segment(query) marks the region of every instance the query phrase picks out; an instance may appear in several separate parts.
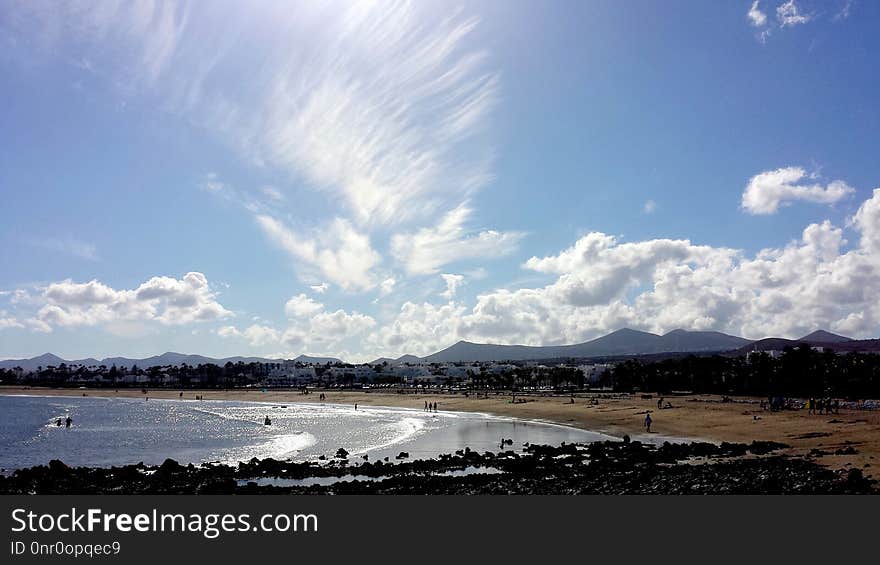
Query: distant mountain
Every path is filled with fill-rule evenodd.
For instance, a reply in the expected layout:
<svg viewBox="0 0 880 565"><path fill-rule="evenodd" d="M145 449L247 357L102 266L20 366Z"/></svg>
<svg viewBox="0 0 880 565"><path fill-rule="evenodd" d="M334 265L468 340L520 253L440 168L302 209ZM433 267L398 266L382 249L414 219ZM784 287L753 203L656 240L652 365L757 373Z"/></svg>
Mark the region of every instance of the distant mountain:
<svg viewBox="0 0 880 565"><path fill-rule="evenodd" d="M405 354L394 360L395 363L398 364L410 363L414 364L422 362L422 358L409 354Z"/></svg>
<svg viewBox="0 0 880 565"><path fill-rule="evenodd" d="M182 365L196 366L202 364L209 364L224 365L228 362L236 363L241 362L247 363L254 362L264 363L277 362L279 360L257 357L244 357L238 356L219 359L193 354L185 354L173 352L167 352L160 355L150 357L142 359L133 359L121 357L104 358L99 364L109 366L115 365L118 367L131 367L136 364L139 368L145 368L153 366Z"/></svg>
<svg viewBox="0 0 880 565"><path fill-rule="evenodd" d="M551 348L534 347L515 345L480 344L464 341L460 341L447 348L423 358L424 362L445 362L474 361L479 362L509 360L523 360L541 358L555 355L544 354Z"/></svg>
<svg viewBox="0 0 880 565"><path fill-rule="evenodd" d="M16 359L0 361L0 368L5 368L9 369L15 367L21 367L26 371L31 371L35 370L39 367L57 366L67 361L51 353L46 353L29 359Z"/></svg>
<svg viewBox="0 0 880 565"><path fill-rule="evenodd" d="M322 364L331 363L339 363L343 362L340 359L332 357L317 357L305 355L300 355L293 360L303 363Z"/></svg>
<svg viewBox="0 0 880 565"><path fill-rule="evenodd" d="M818 330L799 339L769 338L758 340L739 350L740 354L752 351L780 351L788 347L796 347L801 344L806 344L814 347L833 350L837 352L870 352L875 353L880 352L880 339L872 339L858 340L835 334L822 330Z"/></svg>
<svg viewBox="0 0 880 565"><path fill-rule="evenodd" d="M541 359L598 357L624 355L640 355L660 353L724 351L734 350L751 342L746 339L717 332L692 332L684 330L675 330L662 336L646 332L625 328L599 338L579 344L559 346L533 346L481 344L461 341L445 349L424 358L427 362L479 361L499 361L503 360L516 361Z"/></svg>
<svg viewBox="0 0 880 565"><path fill-rule="evenodd" d="M750 340L740 337L713 331L697 331L691 332L678 329L661 336L661 340L663 352L706 351L719 351L736 349L751 342Z"/></svg>
<svg viewBox="0 0 880 565"><path fill-rule="evenodd" d="M385 357L381 357L369 362L368 364L373 365L380 365L384 363L390 364L394 363L395 360L391 358Z"/></svg>
<svg viewBox="0 0 880 565"><path fill-rule="evenodd" d="M853 341L851 338L831 333L824 330L817 330L797 340L801 342L820 343L840 343Z"/></svg>
<svg viewBox="0 0 880 565"><path fill-rule="evenodd" d="M68 361L50 353L45 354L29 359L0 360L0 368L8 369L19 367L26 371L34 371L40 367L57 366L64 363L70 366L78 365L91 366L105 365L109 368L114 365L120 368L130 368L135 365L142 369L153 366L184 365L196 366L202 364L224 365L228 362L236 363L240 362L247 363L277 363L282 360L257 357L248 357L236 356L219 359L198 355L167 352L163 354L142 359L136 359L121 357L111 357L100 360L92 358ZM314 363L319 364L340 362L337 358L325 357L313 357L301 355L294 360L304 363Z"/></svg>
<svg viewBox="0 0 880 565"><path fill-rule="evenodd" d="M416 364L422 362L422 358L412 355L406 354L396 359L385 357L378 358L368 363L371 365L379 365L386 363L389 365L396 365L408 363Z"/></svg>

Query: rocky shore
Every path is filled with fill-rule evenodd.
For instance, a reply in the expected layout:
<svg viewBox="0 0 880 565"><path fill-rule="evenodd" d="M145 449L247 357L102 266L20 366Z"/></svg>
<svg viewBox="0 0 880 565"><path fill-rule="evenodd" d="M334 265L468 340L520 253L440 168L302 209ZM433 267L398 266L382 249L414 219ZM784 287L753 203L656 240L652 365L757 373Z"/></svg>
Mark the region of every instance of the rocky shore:
<svg viewBox="0 0 880 565"><path fill-rule="evenodd" d="M410 461L404 452L393 460L372 461L364 457L352 458L341 448L333 458L311 462L278 461L273 459L253 460L233 466L219 464L181 465L170 459L157 467L142 464L105 468L72 468L55 459L47 465L18 470L0 480L0 494L453 494L878 494L877 482L865 477L859 469L832 471L809 460L777 454L784 444L756 441L749 444L720 444L700 443L649 445L634 441L606 442L586 444L526 445L519 451L507 450L479 453L467 449L433 459Z"/></svg>

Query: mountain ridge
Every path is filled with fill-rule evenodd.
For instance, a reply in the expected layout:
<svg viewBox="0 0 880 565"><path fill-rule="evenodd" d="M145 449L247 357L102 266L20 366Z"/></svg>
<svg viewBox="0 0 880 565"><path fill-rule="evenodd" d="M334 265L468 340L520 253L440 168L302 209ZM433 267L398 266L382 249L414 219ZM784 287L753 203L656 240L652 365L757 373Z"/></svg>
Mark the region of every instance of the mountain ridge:
<svg viewBox="0 0 880 565"><path fill-rule="evenodd" d="M130 368L135 365L142 369L153 366L186 365L196 366L200 364L209 364L224 365L228 362L236 363L240 362L277 363L285 360L251 356L235 356L220 358L214 358L196 354L185 354L174 352L166 352L162 354L139 359L123 357L107 357L100 360L93 358L66 360L51 353L47 353L28 359L14 359L0 360L0 368L9 369L19 366L26 371L32 371L40 367L57 366L63 363L69 366L74 365L97 366L104 365L108 367L114 366ZM318 364L340 362L338 359L330 357L316 357L305 355L300 355L292 361Z"/></svg>
<svg viewBox="0 0 880 565"><path fill-rule="evenodd" d="M749 344L750 340L717 332L693 332L685 330L674 330L662 336L655 334L629 328L623 328L584 343L554 346L539 346L480 344L464 341L460 341L445 349L422 358L428 362L481 361L497 360L518 361L559 358L580 358L622 355L639 355L656 353L724 351L734 350Z"/></svg>
<svg viewBox="0 0 880 565"><path fill-rule="evenodd" d="M781 349L803 343L816 347L826 347L839 351L880 351L880 339L857 340L819 329L799 339L771 338L752 340L715 331L692 331L676 329L661 335L629 328L623 328L589 341L567 345L537 346L479 343L461 340L448 347L424 357L406 354L394 359L384 357L374 360L371 364L386 362L390 365L410 363L516 361L649 355L667 353L712 353L734 352L743 354L751 351ZM98 365L147 368L151 366L214 364L222 365L228 362L243 362L278 363L283 359L236 356L217 359L200 355L166 352L160 355L139 359L120 357L110 357L99 360L93 358L66 360L49 352L29 359L16 359L0 360L0 368L10 369L19 366L28 371L51 365ZM318 364L343 362L336 358L299 355L294 361Z"/></svg>

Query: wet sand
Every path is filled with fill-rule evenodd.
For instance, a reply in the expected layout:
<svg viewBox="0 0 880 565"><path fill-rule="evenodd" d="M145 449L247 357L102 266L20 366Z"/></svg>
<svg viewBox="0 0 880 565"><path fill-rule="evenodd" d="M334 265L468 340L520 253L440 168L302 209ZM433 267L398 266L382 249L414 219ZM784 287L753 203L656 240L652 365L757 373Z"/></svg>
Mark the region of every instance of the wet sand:
<svg viewBox="0 0 880 565"><path fill-rule="evenodd" d="M333 403L415 408L422 409L425 402L437 402L439 410L475 412L563 424L620 437L626 434L643 441L645 412L650 409L653 422L651 437L661 439L665 436L721 442L777 441L791 446L785 454L810 457L820 464L835 469L861 468L867 476L880 479L880 411L844 409L834 415L808 415L805 410L770 413L761 409L757 398L733 397L734 402L722 403L719 395L700 395L667 397L674 407L657 411L657 398L642 399L640 395L600 395L599 405L591 405L588 394L578 395L572 405L568 396L516 395L526 402L511 404L511 396L490 394L488 398L458 394L414 393L400 394L391 389L379 391L326 391L326 402ZM318 403L318 392L305 395L293 390L275 390L236 389L232 390L185 390L183 398L192 400L197 393L207 400L236 400L281 403L303 402ZM37 394L42 395L144 397L140 389L54 389L34 387L0 387L0 394ZM180 389L149 390L150 398L178 399ZM843 450L854 453L834 454Z"/></svg>

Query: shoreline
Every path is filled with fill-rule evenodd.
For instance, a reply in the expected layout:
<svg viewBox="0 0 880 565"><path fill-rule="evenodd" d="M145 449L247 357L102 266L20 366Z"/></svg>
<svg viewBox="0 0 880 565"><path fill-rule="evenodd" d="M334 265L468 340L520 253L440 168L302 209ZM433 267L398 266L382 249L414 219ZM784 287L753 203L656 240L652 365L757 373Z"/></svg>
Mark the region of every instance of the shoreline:
<svg viewBox="0 0 880 565"><path fill-rule="evenodd" d="M772 441L786 444L785 455L806 458L832 470L860 468L866 476L880 477L880 411L870 410L840 409L839 414L809 415L804 410L772 412L761 410L755 397L731 397L733 402L723 403L718 395L692 395L666 397L674 406L670 409L657 409L657 395L645 399L640 395L589 393L575 395L575 404L570 404L570 397L545 394L517 394L517 403L511 403L511 395L490 393L488 397L458 394L364 390L344 391L329 389L324 392L327 404L371 406L420 410L425 402L437 402L439 411L468 412L582 429L620 438L627 434L634 440L655 442L659 440L746 443L753 441ZM40 387L0 386L1 395L77 396L193 400L198 393L205 400L231 400L255 402L320 404L314 391L305 395L296 390L261 389L148 389L146 396L140 389L58 389ZM651 414L653 425L651 435L644 432L643 423L646 412ZM592 396L599 397L599 404L589 404Z"/></svg>
<svg viewBox="0 0 880 565"><path fill-rule="evenodd" d="M634 441L597 441L586 444L568 443L557 445L529 444L518 450L474 452L468 448L426 459L411 459L404 452L394 459L349 459L349 453L340 448L331 460L298 462L256 458L232 466L221 464L183 465L169 458L160 465L139 464L113 467L71 467L60 461L19 470L7 477L0 476L0 494L143 494L407 494L411 495L476 494L559 495L594 494L878 494L875 481L864 476L861 470L831 471L811 461L777 454L784 445L771 442L709 444L703 443L649 445Z"/></svg>

